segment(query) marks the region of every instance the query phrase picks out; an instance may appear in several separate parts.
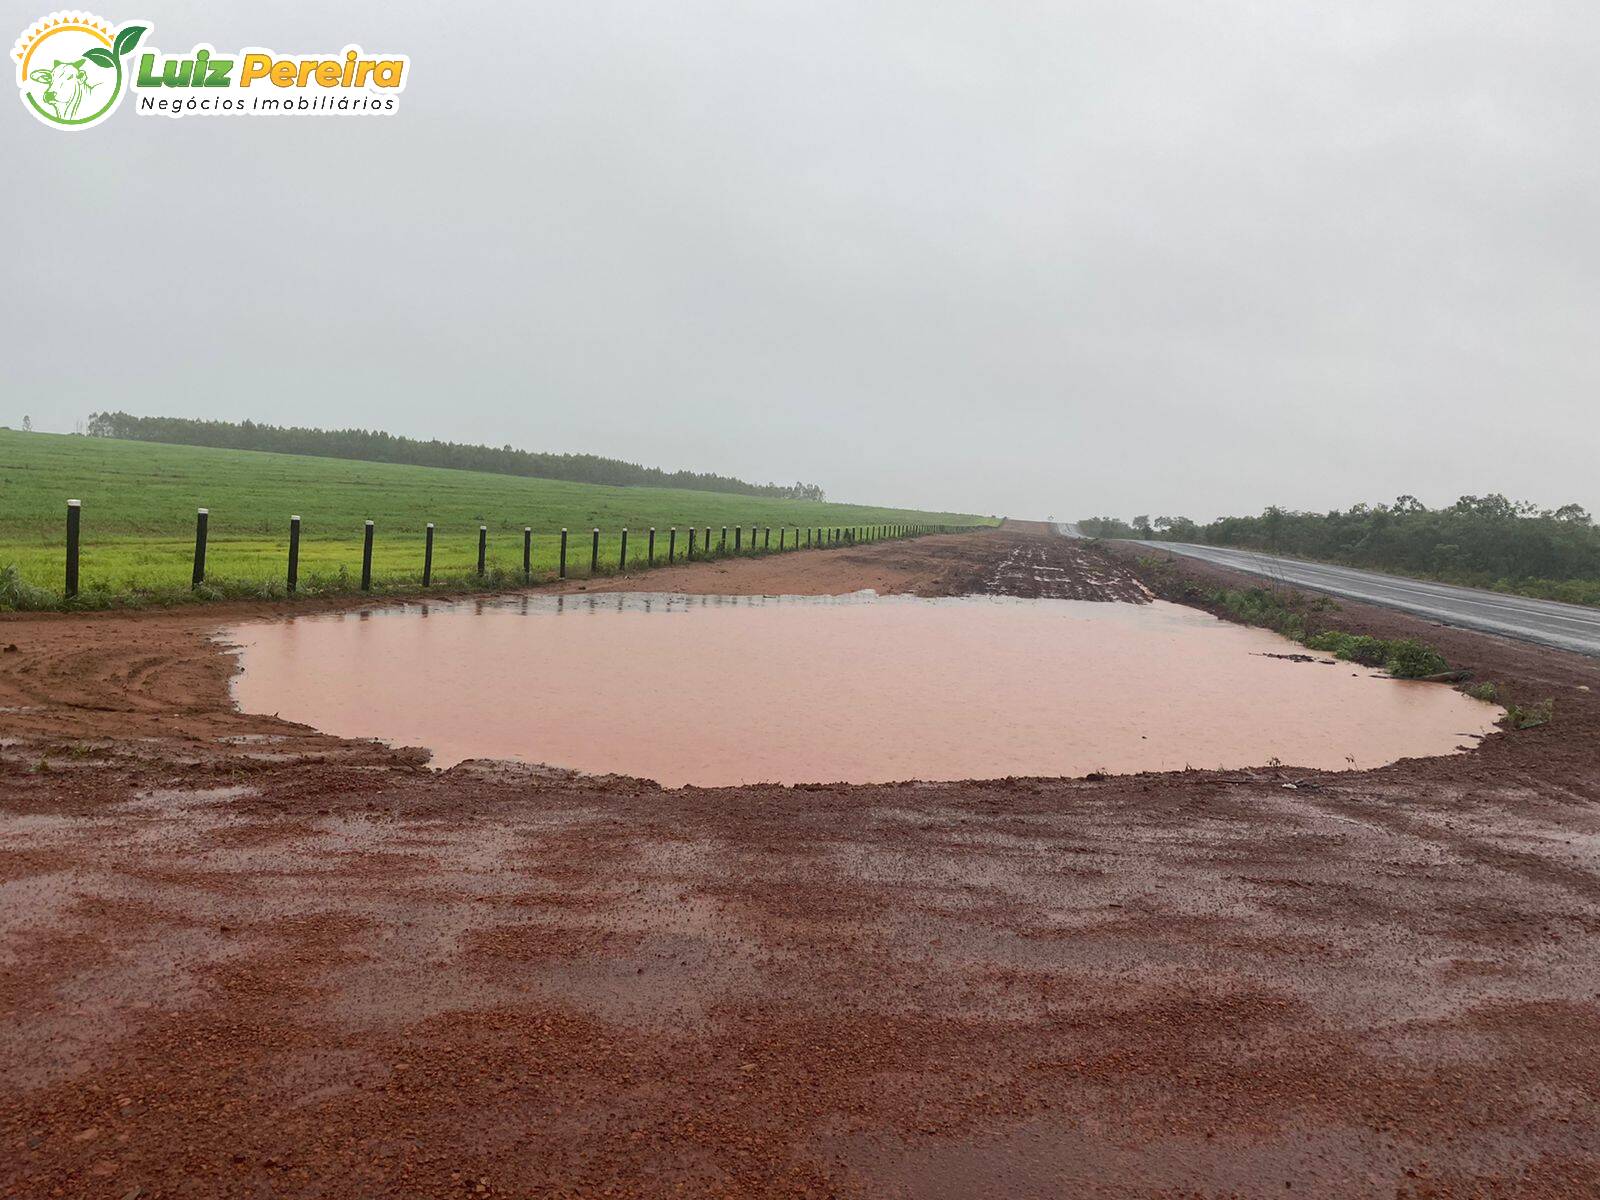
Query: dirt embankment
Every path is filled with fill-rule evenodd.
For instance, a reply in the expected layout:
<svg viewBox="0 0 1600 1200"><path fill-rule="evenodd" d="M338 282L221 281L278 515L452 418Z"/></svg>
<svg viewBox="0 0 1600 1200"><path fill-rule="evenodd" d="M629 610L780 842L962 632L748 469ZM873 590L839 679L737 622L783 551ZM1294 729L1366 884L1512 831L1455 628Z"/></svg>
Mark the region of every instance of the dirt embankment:
<svg viewBox="0 0 1600 1200"><path fill-rule="evenodd" d="M104 1196L1592 1196L1600 1191L1600 806L1598 664L1346 605L1341 615L1381 632L1422 634L1483 677L1556 699L1556 720L1459 756L1334 776L1266 771L971 784L661 791L646 783L482 764L431 773L412 756L233 713L225 700L230 663L206 639L213 626L263 609L0 622L0 782L0 1196ZM708 591L908 590L1142 596L1127 567L1094 548L1019 529L688 568L599 585Z"/></svg>

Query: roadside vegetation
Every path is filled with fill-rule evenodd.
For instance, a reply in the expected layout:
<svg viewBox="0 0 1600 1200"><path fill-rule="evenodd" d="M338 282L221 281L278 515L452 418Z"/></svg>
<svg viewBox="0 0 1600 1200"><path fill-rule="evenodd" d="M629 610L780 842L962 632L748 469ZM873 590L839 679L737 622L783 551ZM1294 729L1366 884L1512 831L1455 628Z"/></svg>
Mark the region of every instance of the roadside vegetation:
<svg viewBox="0 0 1600 1200"><path fill-rule="evenodd" d="M1423 678L1449 672L1449 664L1436 649L1415 639L1381 639L1370 636L1330 630L1307 638L1304 644L1310 649L1332 654L1339 659L1373 667L1381 667L1393 676L1400 678Z"/></svg>
<svg viewBox="0 0 1600 1200"><path fill-rule="evenodd" d="M1531 729L1548 723L1554 716L1553 698L1521 704L1507 696L1504 689L1492 682L1471 683L1468 672L1455 672L1439 649L1414 638L1385 639L1336 628L1329 619L1340 607L1328 596L1309 596L1294 589L1217 587L1196 580L1169 557L1150 555L1138 558L1141 577L1162 598L1200 608L1247 625L1268 628L1315 651L1332 654L1335 658L1385 670L1397 679L1455 680L1463 693L1482 702L1501 705L1507 710L1500 724L1511 730Z"/></svg>
<svg viewBox="0 0 1600 1200"><path fill-rule="evenodd" d="M551 576L557 567L561 527L569 528L569 573L588 574L593 527L601 528L600 573L618 569L621 529L629 529L629 563L646 559L650 526L657 527L657 561L666 558L670 526L678 526L678 556L685 554L688 526L697 527L697 557L703 557L705 526L720 529L742 525L747 550L750 525L771 529L772 548L809 528L893 524L993 525L992 518L671 488L614 487L450 469L0 430L0 610L63 608L65 505L69 497L82 500L81 591L71 608L98 608L218 598L271 598L284 594L289 516L302 515L299 594L309 596L358 590L364 520L374 520L374 591L414 591L419 587L426 523L435 522L434 590L520 585L524 526L532 526L534 577ZM196 508L210 509L206 582L197 593L190 590ZM475 574L479 524L488 526L488 569L482 581Z"/></svg>
<svg viewBox="0 0 1600 1200"><path fill-rule="evenodd" d="M1530 729L1546 724L1552 719L1554 712L1554 699L1550 698L1524 704L1518 703L1502 695L1502 689L1494 682L1486 681L1481 683L1463 686L1461 690L1472 698L1489 703L1502 704L1506 711L1501 723L1509 729L1517 730Z"/></svg>
<svg viewBox="0 0 1600 1200"><path fill-rule="evenodd" d="M1445 674L1451 668L1439 650L1415 639L1384 639L1340 630L1329 626L1326 615L1338 611L1338 604L1326 597L1310 597L1294 589L1281 590L1259 587L1237 589L1209 586L1190 578L1165 559L1147 555L1138 561L1144 575L1165 599L1200 607L1244 624L1268 628L1309 648L1357 664L1381 668L1397 678L1416 679Z"/></svg>
<svg viewBox="0 0 1600 1200"><path fill-rule="evenodd" d="M1413 496L1401 496L1392 504L1365 505L1323 513L1293 512L1273 507L1254 517L1225 517L1203 525L1183 517L1085 518L1077 523L1091 537L1159 539L1257 550L1572 603L1600 606L1600 530L1584 507L1572 503L1551 510L1493 495L1462 497L1451 506L1430 510Z"/></svg>

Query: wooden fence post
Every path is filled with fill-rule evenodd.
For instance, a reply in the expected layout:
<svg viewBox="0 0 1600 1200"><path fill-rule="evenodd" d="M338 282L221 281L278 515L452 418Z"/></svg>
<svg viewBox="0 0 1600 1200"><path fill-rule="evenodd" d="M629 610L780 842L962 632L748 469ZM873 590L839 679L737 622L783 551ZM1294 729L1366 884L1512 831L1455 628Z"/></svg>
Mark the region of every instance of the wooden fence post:
<svg viewBox="0 0 1600 1200"><path fill-rule="evenodd" d="M566 568L568 533L567 528L562 528L560 534L559 571L559 578L565 578L567 573Z"/></svg>
<svg viewBox="0 0 1600 1200"><path fill-rule="evenodd" d="M525 583L531 583L531 527L525 526L524 533L524 544L523 567Z"/></svg>
<svg viewBox="0 0 1600 1200"><path fill-rule="evenodd" d="M361 581L361 590L366 591L370 590L374 531L374 523L370 519L365 521L364 530L363 563Z"/></svg>
<svg viewBox="0 0 1600 1200"><path fill-rule="evenodd" d="M435 529L434 523L430 522L426 524L425 539L425 547L422 584L424 588L431 586L431 578Z"/></svg>
<svg viewBox="0 0 1600 1200"><path fill-rule="evenodd" d="M627 528L623 527L621 533L621 549L619 559L619 569L626 571L627 559Z"/></svg>
<svg viewBox="0 0 1600 1200"><path fill-rule="evenodd" d="M486 554L486 525L480 525L478 544L478 552L476 574L480 578L485 574Z"/></svg>

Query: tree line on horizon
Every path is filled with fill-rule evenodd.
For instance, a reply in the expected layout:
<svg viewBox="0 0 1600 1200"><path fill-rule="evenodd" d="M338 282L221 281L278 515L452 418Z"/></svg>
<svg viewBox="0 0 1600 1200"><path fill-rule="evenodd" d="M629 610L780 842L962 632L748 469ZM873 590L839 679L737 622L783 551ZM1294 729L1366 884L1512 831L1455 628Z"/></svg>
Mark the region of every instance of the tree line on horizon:
<svg viewBox="0 0 1600 1200"><path fill-rule="evenodd" d="M712 473L666 470L590 454L556 454L474 444L414 439L377 430L354 429L332 430L277 426L250 421L233 422L171 417L142 417L120 412L92 413L85 431L91 436L224 449L258 451L465 470L602 485L660 487L821 502L826 498L821 486L813 483L757 484Z"/></svg>
<svg viewBox="0 0 1600 1200"><path fill-rule="evenodd" d="M1600 530L1584 507L1574 503L1551 509L1497 494L1461 497L1451 505L1430 509L1413 496L1403 494L1391 504L1358 504L1344 511L1298 512L1271 505L1258 516L1229 516L1202 525L1185 517L1090 517L1077 522L1082 532L1091 537L1165 540L1250 549L1594 604L1600 600Z"/></svg>

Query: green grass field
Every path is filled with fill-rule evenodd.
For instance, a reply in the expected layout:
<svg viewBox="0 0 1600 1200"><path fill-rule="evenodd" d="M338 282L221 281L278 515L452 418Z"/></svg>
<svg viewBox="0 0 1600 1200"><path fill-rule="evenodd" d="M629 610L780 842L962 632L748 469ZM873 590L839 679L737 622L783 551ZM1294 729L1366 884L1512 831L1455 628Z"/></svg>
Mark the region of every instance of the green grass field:
<svg viewBox="0 0 1600 1200"><path fill-rule="evenodd" d="M302 516L300 592L309 595L353 588L359 582L363 521L375 522L374 577L379 590L413 589L420 583L425 524L435 522L434 579L441 586L465 586L473 580L479 524L488 525L491 583L521 579L523 526L533 527L535 575L555 572L561 527L570 529L569 574L588 573L591 529L601 527L601 567L616 569L621 528L629 529L629 560L644 559L649 527L657 527L657 558L665 558L668 526L678 525L681 554L688 526L771 526L774 549L781 529L805 528L903 523L985 526L993 521L969 515L782 500L683 490L598 486L464 471L0 430L0 569L15 564L16 573L0 591L0 608L58 606L63 591L66 500L82 500L81 607L178 600L189 595L196 508L210 509L206 587L201 597L283 594L290 514Z"/></svg>

